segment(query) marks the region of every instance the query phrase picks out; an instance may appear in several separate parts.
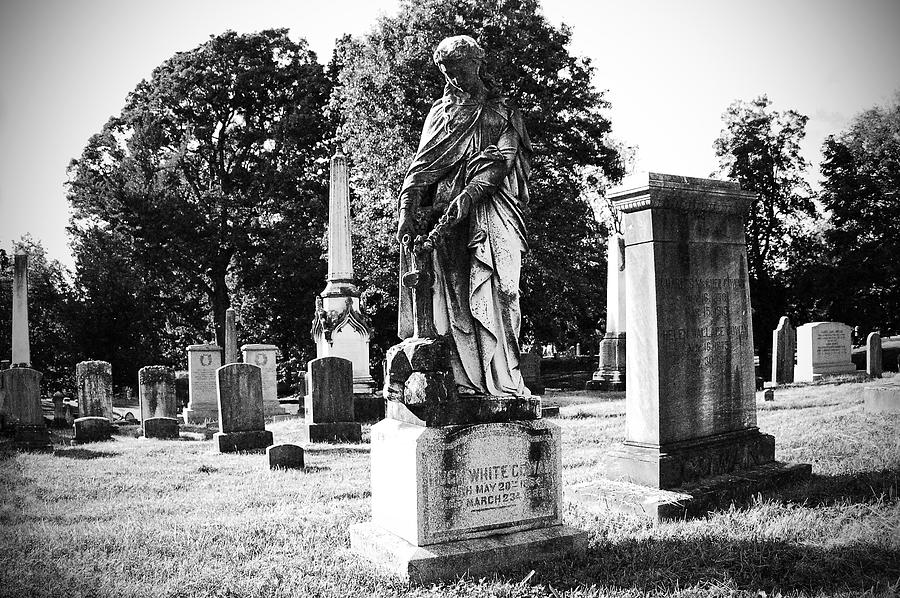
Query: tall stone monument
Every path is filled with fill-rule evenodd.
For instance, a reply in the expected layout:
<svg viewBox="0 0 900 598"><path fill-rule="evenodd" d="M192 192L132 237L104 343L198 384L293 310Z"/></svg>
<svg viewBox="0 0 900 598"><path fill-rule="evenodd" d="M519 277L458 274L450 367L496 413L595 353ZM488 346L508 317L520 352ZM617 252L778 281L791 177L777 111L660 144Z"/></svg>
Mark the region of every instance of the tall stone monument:
<svg viewBox="0 0 900 598"><path fill-rule="evenodd" d="M27 275L28 257L22 248L17 248L14 257L14 270L12 290L12 368L0 370L0 407L5 433L12 433L12 446L21 450L53 451L47 426L43 417L40 396L40 383L42 376L40 372L31 368L28 320L28 279Z"/></svg>
<svg viewBox="0 0 900 598"><path fill-rule="evenodd" d="M796 348L796 331L791 325L789 319L785 316L781 316L777 328L773 331L772 366L771 384L776 385L794 382L794 364Z"/></svg>
<svg viewBox="0 0 900 598"><path fill-rule="evenodd" d="M850 326L837 322L815 322L802 325L797 330L797 359L794 372L794 381L814 381L826 376L852 374L857 371L851 359L852 331Z"/></svg>
<svg viewBox="0 0 900 598"><path fill-rule="evenodd" d="M757 429L752 325L744 221L753 196L734 183L653 173L633 176L607 195L623 213L627 267L626 286L628 347L625 442L607 457L608 476L648 488L649 495L659 489L679 489L687 493L673 500L679 509L693 510L683 503L706 500L689 494L694 486L716 475L742 471L751 492L784 477L809 475L809 465L788 466L774 461L775 439ZM650 516L663 516L667 511L666 500L645 502L647 495L638 490L635 494ZM590 485L574 493L582 503L590 493ZM599 483L596 500L610 500ZM720 493L727 496L737 488L726 484Z"/></svg>
<svg viewBox="0 0 900 598"><path fill-rule="evenodd" d="M328 271L326 287L316 301L316 310L312 326L312 336L315 343L318 358L334 356L350 360L353 365L354 394L371 394L375 388L375 383L370 373L369 356L370 326L360 307L360 292L354 276L352 256L347 158L339 148L331 160L328 243Z"/></svg>
<svg viewBox="0 0 900 598"><path fill-rule="evenodd" d="M241 346L241 353L243 357L243 362L258 366L261 370L264 410L266 416L282 415L286 412L281 406L278 400L277 385L277 353L278 349L275 345L265 344L246 344Z"/></svg>
<svg viewBox="0 0 900 598"><path fill-rule="evenodd" d="M351 549L405 578L424 583L467 574L476 575L512 565L561 556L585 546L586 534L562 524L560 428L540 418L540 403L525 387L519 367L519 278L525 235L521 211L526 196L531 148L518 110L488 92L479 72L484 52L471 37L457 36L443 40L435 52L435 62L447 78L444 101L436 102L423 127L423 136L400 193L397 241L401 242L401 289L398 332L403 341L388 350L385 380L386 418L371 428L371 522L350 527ZM443 109L451 103L456 111L450 119Z"/></svg>
<svg viewBox="0 0 900 598"><path fill-rule="evenodd" d="M218 409L216 387L216 371L222 364L222 348L214 344L201 344L187 346L189 385L189 398L187 408L182 411L185 424L202 424L206 421L216 421L218 417Z"/></svg>
<svg viewBox="0 0 900 598"><path fill-rule="evenodd" d="M219 452L263 451L274 442L272 432L265 430L265 425L263 408L261 369L256 365L237 363L225 365L217 369L216 376L219 416L219 431L213 437L214 443Z"/></svg>
<svg viewBox="0 0 900 598"><path fill-rule="evenodd" d="M625 248L624 237L618 233L612 233L609 238L608 245L607 302L606 332L599 346L599 368L585 385L587 390L621 391L625 389L626 379L625 317L626 313L625 286Z"/></svg>

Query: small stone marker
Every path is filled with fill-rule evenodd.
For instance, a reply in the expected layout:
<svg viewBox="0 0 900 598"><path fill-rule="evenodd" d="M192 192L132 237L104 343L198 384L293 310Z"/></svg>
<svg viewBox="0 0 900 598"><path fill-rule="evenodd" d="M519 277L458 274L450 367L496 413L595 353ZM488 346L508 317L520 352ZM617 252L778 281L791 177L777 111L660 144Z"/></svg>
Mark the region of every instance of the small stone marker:
<svg viewBox="0 0 900 598"><path fill-rule="evenodd" d="M794 377L794 381L814 381L828 375L851 374L857 371L851 360L851 327L840 322L815 322L800 326L797 330L797 360Z"/></svg>
<svg viewBox="0 0 900 598"><path fill-rule="evenodd" d="M353 382L352 361L338 357L325 357L312 360L308 363L308 373L309 391L305 398L305 426L308 442L346 441L353 442L361 442L361 425L354 421Z"/></svg>
<svg viewBox="0 0 900 598"><path fill-rule="evenodd" d="M91 416L86 417L81 417L74 420L74 429L75 433L72 442L74 444L81 444L109 440L111 436L112 427L110 422L106 417Z"/></svg>
<svg viewBox="0 0 900 598"><path fill-rule="evenodd" d="M541 371L541 361L542 357L538 346L534 345L532 350L521 355L519 364L519 368L526 386L534 395L543 395L545 392L545 387L542 380Z"/></svg>
<svg viewBox="0 0 900 598"><path fill-rule="evenodd" d="M142 425L144 429L144 436L148 438L178 438L177 410L177 402L175 392L175 373L173 369L165 366L146 366L139 370L139 395ZM171 422L175 422L173 431Z"/></svg>
<svg viewBox="0 0 900 598"><path fill-rule="evenodd" d="M214 435L215 444L220 452L259 451L273 444L272 432L265 430L262 393L261 371L258 366L240 363L224 365L217 370L217 387L219 414L219 432Z"/></svg>
<svg viewBox="0 0 900 598"><path fill-rule="evenodd" d="M243 356L243 362L255 365L261 369L264 412L266 416L281 415L286 413L279 403L277 391L277 346L268 344L246 344L241 347L241 352Z"/></svg>
<svg viewBox="0 0 900 598"><path fill-rule="evenodd" d="M304 449L297 445L285 443L269 446L266 451L270 469L304 469Z"/></svg>
<svg viewBox="0 0 900 598"><path fill-rule="evenodd" d="M84 417L105 417L111 422L113 418L113 405L112 400L113 392L111 366L109 362L103 361L84 361L76 364L76 376L77 394L79 406L79 416Z"/></svg>
<svg viewBox="0 0 900 598"><path fill-rule="evenodd" d="M794 363L796 348L796 332L786 316L781 316L777 327L773 332L772 369L771 382L776 385L794 382Z"/></svg>
<svg viewBox="0 0 900 598"><path fill-rule="evenodd" d="M774 389L770 388L769 388L764 391L764 401L768 402L770 401L774 401Z"/></svg>
<svg viewBox="0 0 900 598"><path fill-rule="evenodd" d="M153 417L143 420L142 424L145 438L170 439L175 439L179 438L179 420L173 417Z"/></svg>
<svg viewBox="0 0 900 598"><path fill-rule="evenodd" d="M189 394L188 407L182 411L185 424L203 424L206 420L215 421L218 417L218 410L216 388L216 371L222 364L222 349L218 345L209 344L187 346L188 360Z"/></svg>
<svg viewBox="0 0 900 598"><path fill-rule="evenodd" d="M881 378L883 373L882 362L882 342L879 332L873 332L868 335L866 343L867 369L867 374L873 378Z"/></svg>
<svg viewBox="0 0 900 598"><path fill-rule="evenodd" d="M66 408L63 395L59 390L52 395L52 400L54 407L54 413L53 426L59 428L67 427L68 424L66 418Z"/></svg>

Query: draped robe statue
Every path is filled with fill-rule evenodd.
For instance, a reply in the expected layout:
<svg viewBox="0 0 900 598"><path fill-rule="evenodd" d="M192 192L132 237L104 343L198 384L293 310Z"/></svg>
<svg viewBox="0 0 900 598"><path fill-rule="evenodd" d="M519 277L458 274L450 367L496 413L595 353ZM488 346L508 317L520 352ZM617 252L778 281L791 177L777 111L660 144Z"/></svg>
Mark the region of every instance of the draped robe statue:
<svg viewBox="0 0 900 598"><path fill-rule="evenodd" d="M443 41L435 53L435 61L448 78L443 97L434 102L425 122L419 146L405 178L400 195L400 232L416 230L411 215L420 212L419 232L424 234L445 212L454 215L430 254L434 277L432 291L434 326L437 332L451 339L451 365L459 393L504 397L530 395L519 370L520 351L519 338L521 315L519 301L520 269L527 246L522 210L528 199L527 184L531 146L519 111L480 77L482 51L472 39L460 36ZM413 334L413 296L401 283L398 330L401 339ZM410 250L401 250L401 277L414 266Z"/></svg>

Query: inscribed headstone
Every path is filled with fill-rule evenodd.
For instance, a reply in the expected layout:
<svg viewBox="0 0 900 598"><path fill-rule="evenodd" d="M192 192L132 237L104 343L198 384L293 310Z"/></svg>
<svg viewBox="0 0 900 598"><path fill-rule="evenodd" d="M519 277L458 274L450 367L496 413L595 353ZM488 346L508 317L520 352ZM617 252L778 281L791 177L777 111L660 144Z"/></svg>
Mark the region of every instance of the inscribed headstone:
<svg viewBox="0 0 900 598"><path fill-rule="evenodd" d="M183 411L184 421L189 424L202 423L208 420L215 421L218 417L218 409L216 389L216 371L222 364L222 349L218 345L210 344L202 344L187 346L188 362L189 392L188 407Z"/></svg>
<svg viewBox="0 0 900 598"><path fill-rule="evenodd" d="M253 364L225 364L217 370L217 387L219 418L219 432L214 435L214 440L220 452L228 452L263 449L272 444L272 433L265 430L262 393L261 369Z"/></svg>
<svg viewBox="0 0 900 598"><path fill-rule="evenodd" d="M111 366L109 362L103 361L84 361L76 364L76 383L80 417L104 417L113 422L113 391Z"/></svg>
<svg viewBox="0 0 900 598"><path fill-rule="evenodd" d="M771 383L776 384L786 384L794 381L794 362L796 347L796 332L786 316L781 316L777 328L773 331L772 360L772 370Z"/></svg>
<svg viewBox="0 0 900 598"><path fill-rule="evenodd" d="M278 415L286 413L278 402L277 383L277 346L268 344L245 344L241 348L244 363L256 365L261 369L264 410L266 415Z"/></svg>
<svg viewBox="0 0 900 598"><path fill-rule="evenodd" d="M851 327L840 322L815 322L802 325L797 330L797 358L794 381L814 381L824 376L855 373L857 369L851 360Z"/></svg>

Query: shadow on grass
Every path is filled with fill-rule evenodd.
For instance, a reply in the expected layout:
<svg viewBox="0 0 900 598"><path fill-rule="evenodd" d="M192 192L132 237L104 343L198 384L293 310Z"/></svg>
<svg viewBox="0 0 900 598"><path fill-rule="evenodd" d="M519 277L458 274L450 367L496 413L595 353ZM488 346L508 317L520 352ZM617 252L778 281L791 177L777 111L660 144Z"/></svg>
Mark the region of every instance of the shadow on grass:
<svg viewBox="0 0 900 598"><path fill-rule="evenodd" d="M60 457L81 460L89 460L101 458L115 457L120 455L121 453L106 451L97 451L81 448L70 448L66 449L59 449L55 450L54 455Z"/></svg>
<svg viewBox="0 0 900 598"><path fill-rule="evenodd" d="M809 480L786 487L776 494L778 498L811 506L825 506L841 503L866 503L881 499L896 500L900 486L900 468L890 468L878 471L869 471L835 475L825 475L813 474Z"/></svg>
<svg viewBox="0 0 900 598"><path fill-rule="evenodd" d="M718 538L684 540L643 538L593 544L583 553L570 559L527 565L499 576L513 583L520 582L532 568L539 572L531 583L549 585L558 590L595 585L599 589L624 589L652 593L674 592L693 586L705 587L721 585L752 592L763 590L826 592L837 591L862 592L875 587L891 587L900 577L900 551L862 543L823 548L782 541L759 541Z"/></svg>

